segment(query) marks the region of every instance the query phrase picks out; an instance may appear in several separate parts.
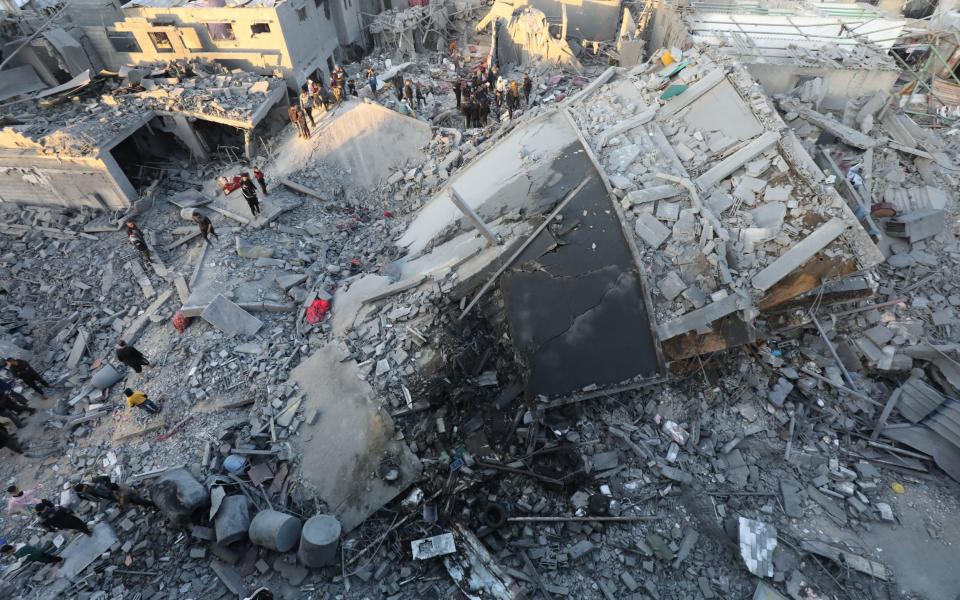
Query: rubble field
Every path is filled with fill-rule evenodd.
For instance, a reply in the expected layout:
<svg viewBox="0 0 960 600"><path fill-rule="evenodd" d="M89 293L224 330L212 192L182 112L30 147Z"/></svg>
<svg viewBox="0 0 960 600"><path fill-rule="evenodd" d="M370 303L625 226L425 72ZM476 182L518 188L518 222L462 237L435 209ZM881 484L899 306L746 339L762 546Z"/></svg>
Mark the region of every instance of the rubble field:
<svg viewBox="0 0 960 600"><path fill-rule="evenodd" d="M50 564L5 555L0 597L14 599L148 600L249 598L262 587L278 598L711 600L957 599L960 586L960 261L959 142L955 123L907 112L895 90L850 95L842 111L823 106L825 80L810 76L788 93L767 94L734 52L699 43L660 49L636 65L616 64L614 46L550 33L557 26L540 9L496 2L476 30L477 6L449 12L442 3L381 12L372 24L376 52L344 68L360 82L372 68L380 85L312 115L311 136L300 137L281 111L265 116L281 80L197 67L186 90L171 75L186 64L99 82L43 120L41 99L15 108L18 140L77 157L141 119L144 109L262 121L254 157L214 151L203 161L176 155L152 162L136 203L123 211L0 203L0 355L25 359L50 383L43 396L0 371L36 411L6 425L24 446L22 454L1 447L0 478L75 512L92 532L47 531L34 511L0 513L2 543L35 545L64 559ZM517 54L500 72L512 81L532 77L532 94L512 108L494 109L480 127L466 127L452 87L496 50ZM73 486L100 476L131 486L149 499L146 505L80 498ZM251 172L255 164L267 175L257 215L220 178ZM844 56L890 64L865 51L797 52L802 66L828 69ZM425 101L411 110L393 88L395 74L424 84ZM119 339L139 349L152 364L138 375L115 357ZM128 406L125 388L142 391L161 408L156 414ZM129 221L144 231L145 255L126 239ZM216 234L201 236L193 214L207 215Z"/></svg>

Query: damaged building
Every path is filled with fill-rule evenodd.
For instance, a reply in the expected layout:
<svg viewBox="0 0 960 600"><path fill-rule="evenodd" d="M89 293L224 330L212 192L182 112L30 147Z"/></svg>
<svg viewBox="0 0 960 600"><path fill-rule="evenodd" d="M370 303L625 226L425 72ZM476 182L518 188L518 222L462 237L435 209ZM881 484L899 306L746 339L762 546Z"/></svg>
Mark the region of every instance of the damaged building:
<svg viewBox="0 0 960 600"><path fill-rule="evenodd" d="M116 68L51 71L43 85L0 103L0 356L20 359L0 366L0 468L11 509L0 514L0 596L11 600L165 598L590 599L919 600L953 598L960 587L960 324L960 137L956 117L934 102L934 40L943 25L891 16L872 5L815 2L637 3L627 2L377 2L127 3L94 10L91 0L75 0L90 13L80 27L100 49L109 37L129 51ZM289 94L319 67L329 90L329 58L357 85L327 99ZM327 9L333 25L304 52L275 48ZM346 15L358 16L359 38L337 34ZM914 43L929 67L907 69ZM369 55L347 49L365 37ZM42 497L55 507L29 510Z"/></svg>
<svg viewBox="0 0 960 600"><path fill-rule="evenodd" d="M279 100L285 97L285 87L276 80L228 72L212 64L180 62L157 68L128 69L124 79L85 76L34 96L37 100L13 104L6 109L0 136L0 170L3 182L2 202L121 210L136 202L155 180L160 179L164 166L172 160L205 160L225 147L233 147L234 156L253 155L253 130Z"/></svg>

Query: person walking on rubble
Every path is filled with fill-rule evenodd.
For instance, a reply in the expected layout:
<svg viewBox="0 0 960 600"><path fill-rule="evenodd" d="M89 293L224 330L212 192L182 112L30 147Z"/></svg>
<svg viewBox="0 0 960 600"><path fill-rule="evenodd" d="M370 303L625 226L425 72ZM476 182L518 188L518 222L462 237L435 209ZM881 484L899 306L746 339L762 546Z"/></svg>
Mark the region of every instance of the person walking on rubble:
<svg viewBox="0 0 960 600"><path fill-rule="evenodd" d="M520 101L520 95L518 83L514 80L509 83L507 94L507 105L509 118L512 120L514 111L519 109Z"/></svg>
<svg viewBox="0 0 960 600"><path fill-rule="evenodd" d="M528 106L530 101L530 96L532 89L533 84L531 79L527 73L524 73L522 86L524 98L524 102L525 106Z"/></svg>
<svg viewBox="0 0 960 600"><path fill-rule="evenodd" d="M37 410L24 403L19 402L10 394L0 391L0 416L8 418L17 428L23 428L23 424L18 415L25 412L32 414Z"/></svg>
<svg viewBox="0 0 960 600"><path fill-rule="evenodd" d="M355 81L352 77L347 81L348 91L351 96L358 97L358 94Z"/></svg>
<svg viewBox="0 0 960 600"><path fill-rule="evenodd" d="M25 360L10 357L5 360L5 367L17 378L45 399L47 398L42 387L50 387L50 384L44 380L42 376Z"/></svg>
<svg viewBox="0 0 960 600"><path fill-rule="evenodd" d="M7 431L6 427L0 424L0 447L5 447L17 454L23 454L23 450L19 441L13 433Z"/></svg>
<svg viewBox="0 0 960 600"><path fill-rule="evenodd" d="M309 121L311 127L315 127L315 122L313 119L311 111L312 109L312 101L311 97L307 91L303 90L300 94L299 99L301 112L304 114Z"/></svg>
<svg viewBox="0 0 960 600"><path fill-rule="evenodd" d="M39 484L33 489L22 490L15 485L11 485L6 489L10 497L6 506L6 512L9 514L29 514L33 509L37 501L37 490L41 488Z"/></svg>
<svg viewBox="0 0 960 600"><path fill-rule="evenodd" d="M88 536L93 534L85 522L68 509L61 506L54 507L47 503L39 509L40 525L44 528L51 532L65 529L79 531Z"/></svg>
<svg viewBox="0 0 960 600"><path fill-rule="evenodd" d="M150 253L149 249L144 240L132 236L127 238L133 246L139 253L142 259L148 263L152 262Z"/></svg>
<svg viewBox="0 0 960 600"><path fill-rule="evenodd" d="M502 110L502 106L506 96L506 79L503 77L498 77L494 87L495 91L495 103L497 107L498 113Z"/></svg>
<svg viewBox="0 0 960 600"><path fill-rule="evenodd" d="M127 387L123 392L126 398L127 404L129 408L139 408L151 414L156 414L160 412L160 408L151 400L148 397L144 392L139 390L135 391Z"/></svg>
<svg viewBox="0 0 960 600"><path fill-rule="evenodd" d="M16 548L12 545L6 544L0 547L0 554L21 558L26 557L24 564L29 564L30 562L51 563L58 563L63 561L62 557L51 554L44 551L39 547L28 544L24 544L20 548Z"/></svg>
<svg viewBox="0 0 960 600"><path fill-rule="evenodd" d="M403 98L411 108L414 106L414 97L413 88L411 80L406 79L404 83L403 90Z"/></svg>
<svg viewBox="0 0 960 600"><path fill-rule="evenodd" d="M479 126L482 127L486 126L490 110L490 105L489 98L484 94L479 102L478 117L479 115Z"/></svg>
<svg viewBox="0 0 960 600"><path fill-rule="evenodd" d="M263 171L257 166L253 166L253 175L264 195L268 195L265 183L265 177Z"/></svg>
<svg viewBox="0 0 960 600"><path fill-rule="evenodd" d="M416 106L418 110L425 107L426 101L421 84L418 81L415 85L415 90Z"/></svg>
<svg viewBox="0 0 960 600"><path fill-rule="evenodd" d="M194 210L193 213L193 219L198 225L200 233L206 243L211 244L208 238L208 235L213 235L219 242L219 236L215 231L211 221L204 215L198 211Z"/></svg>
<svg viewBox="0 0 960 600"><path fill-rule="evenodd" d="M378 91L378 82L377 77L373 69L368 69L368 84L371 90L371 92L375 100L379 100Z"/></svg>
<svg viewBox="0 0 960 600"><path fill-rule="evenodd" d="M456 102L456 107L458 110L461 108L462 86L462 81L458 80L454 82L453 88L453 92L455 96Z"/></svg>
<svg viewBox="0 0 960 600"><path fill-rule="evenodd" d="M321 94L322 87L312 80L308 80L308 88L313 100L313 106L318 110L325 112L326 110L326 106Z"/></svg>
<svg viewBox="0 0 960 600"><path fill-rule="evenodd" d="M310 130L308 126L306 118L302 111L298 111L298 118L297 122L301 132L302 137L305 139L309 139L310 135Z"/></svg>
<svg viewBox="0 0 960 600"><path fill-rule="evenodd" d="M258 196L253 183L248 174L244 173L242 176L241 192L247 202L253 216L257 217L261 212Z"/></svg>
<svg viewBox="0 0 960 600"><path fill-rule="evenodd" d="M391 80L398 102L402 101L404 96L404 81L400 73L398 71Z"/></svg>
<svg viewBox="0 0 960 600"><path fill-rule="evenodd" d="M123 484L109 482L103 485L110 494L112 499L121 507L123 507L131 504L149 508L156 508L155 504L150 500L143 497L140 493L130 486Z"/></svg>
<svg viewBox="0 0 960 600"><path fill-rule="evenodd" d="M152 367L151 364L137 348L127 345L126 341L121 339L117 342L116 356L119 361L131 369L141 376L143 367Z"/></svg>
<svg viewBox="0 0 960 600"><path fill-rule="evenodd" d="M73 486L74 493L81 499L98 504L103 501L113 501L113 495L110 490L100 483L91 482L89 483L78 483Z"/></svg>
<svg viewBox="0 0 960 600"><path fill-rule="evenodd" d="M300 126L299 109L295 106L290 106L288 109L288 115L291 122L298 130L298 134L300 138L305 137L302 127Z"/></svg>
<svg viewBox="0 0 960 600"><path fill-rule="evenodd" d="M139 240L144 241L144 234L142 230L132 221L127 221L125 224L128 238L134 238Z"/></svg>

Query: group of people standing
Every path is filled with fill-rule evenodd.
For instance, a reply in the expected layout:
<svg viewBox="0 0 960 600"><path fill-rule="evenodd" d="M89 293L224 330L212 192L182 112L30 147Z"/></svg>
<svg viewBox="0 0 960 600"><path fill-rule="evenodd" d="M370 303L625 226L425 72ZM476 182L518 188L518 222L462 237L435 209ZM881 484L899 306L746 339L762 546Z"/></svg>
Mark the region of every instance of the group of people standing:
<svg viewBox="0 0 960 600"><path fill-rule="evenodd" d="M311 136L310 128L316 126L314 111L318 111L322 114L334 107L339 106L348 94L354 96L358 95L354 79L347 79L343 68L337 65L331 73L330 86L329 90L325 87L320 70L302 86L297 104L292 103L288 110L288 115L292 124L298 129L299 137L305 139Z"/></svg>
<svg viewBox="0 0 960 600"><path fill-rule="evenodd" d="M505 109L512 120L514 111L529 104L533 83L528 74L524 73L522 81L510 80L500 75L498 67L495 65L488 69L481 67L475 70L471 76L462 78L454 83L454 92L458 108L464 117L467 128L484 127L491 111L491 101L499 116Z"/></svg>
<svg viewBox="0 0 960 600"><path fill-rule="evenodd" d="M26 398L15 390L12 383L4 379L0 379L0 447L5 447L17 454L23 454L23 448L12 428L21 428L25 425L19 416L23 413L33 414L37 410L30 406ZM5 359L4 366L13 376L45 399L47 398L43 388L51 386L27 361L11 357Z"/></svg>
<svg viewBox="0 0 960 600"><path fill-rule="evenodd" d="M47 531L73 530L88 536L93 535L87 523L67 507L55 504L48 499L39 497L40 487L24 490L14 484L6 489L9 496L6 509L9 514L19 514L36 515L40 526ZM87 482L76 483L72 489L79 499L95 503L99 506L104 502L114 503L121 508L132 505L155 509L155 504L131 486L114 482L107 476L98 476ZM17 547L12 544L0 545L0 554L19 558L26 557L26 562L58 563L62 558L38 546L26 544Z"/></svg>

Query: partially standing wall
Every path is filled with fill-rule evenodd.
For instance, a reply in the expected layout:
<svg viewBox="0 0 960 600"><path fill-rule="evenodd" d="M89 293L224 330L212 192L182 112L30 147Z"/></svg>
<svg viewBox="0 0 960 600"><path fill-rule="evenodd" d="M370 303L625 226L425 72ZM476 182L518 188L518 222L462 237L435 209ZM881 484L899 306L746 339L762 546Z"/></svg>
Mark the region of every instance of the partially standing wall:
<svg viewBox="0 0 960 600"><path fill-rule="evenodd" d="M40 155L30 152L0 151L0 202L8 202L21 204L58 206L78 208L87 207L96 209L123 210L138 198L136 192L121 170L119 166L109 154L99 157L57 157Z"/></svg>

